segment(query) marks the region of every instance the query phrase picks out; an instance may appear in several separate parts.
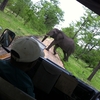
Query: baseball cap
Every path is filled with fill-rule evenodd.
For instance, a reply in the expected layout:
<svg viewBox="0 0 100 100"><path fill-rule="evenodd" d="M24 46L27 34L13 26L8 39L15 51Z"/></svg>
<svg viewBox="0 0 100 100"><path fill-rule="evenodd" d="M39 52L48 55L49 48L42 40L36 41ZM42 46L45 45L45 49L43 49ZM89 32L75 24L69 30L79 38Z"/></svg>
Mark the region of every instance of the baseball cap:
<svg viewBox="0 0 100 100"><path fill-rule="evenodd" d="M16 57L16 56L12 54L12 57L18 62L30 62L34 61L40 57L44 57L44 53L42 49L40 47L36 41L36 40L33 39L29 37L22 37L18 39L13 43L13 44L11 48L11 50L15 51L19 56L20 57Z"/></svg>

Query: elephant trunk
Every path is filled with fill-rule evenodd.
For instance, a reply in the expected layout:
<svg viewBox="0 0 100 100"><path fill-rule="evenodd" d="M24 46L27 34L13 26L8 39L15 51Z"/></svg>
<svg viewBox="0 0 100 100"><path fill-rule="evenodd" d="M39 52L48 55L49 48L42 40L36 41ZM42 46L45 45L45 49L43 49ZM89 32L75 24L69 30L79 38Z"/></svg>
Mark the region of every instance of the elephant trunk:
<svg viewBox="0 0 100 100"><path fill-rule="evenodd" d="M46 34L42 40L42 42L49 36L47 35Z"/></svg>

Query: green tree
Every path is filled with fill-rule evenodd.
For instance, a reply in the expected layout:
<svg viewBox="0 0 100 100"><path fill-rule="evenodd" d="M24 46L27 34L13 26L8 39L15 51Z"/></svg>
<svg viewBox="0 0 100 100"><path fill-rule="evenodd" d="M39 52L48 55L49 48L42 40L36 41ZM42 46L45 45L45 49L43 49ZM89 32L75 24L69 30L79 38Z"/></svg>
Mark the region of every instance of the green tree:
<svg viewBox="0 0 100 100"><path fill-rule="evenodd" d="M59 3L57 0L53 1L52 0L49 2L45 0L41 0L41 1L37 3L38 8L38 12L36 13L38 17L39 20L43 22L43 24L47 27L45 28L49 30L55 26L55 25L60 23L60 21L63 21L63 16L64 12L60 9L58 5Z"/></svg>
<svg viewBox="0 0 100 100"><path fill-rule="evenodd" d="M17 16L15 17L19 16L23 18L24 20L24 25L27 25L40 32L45 34L46 31L48 31L54 27L55 25L61 23L59 22L64 20L63 17L64 12L60 9L58 4L59 4L58 0L49 0L51 1L44 0L40 0L40 1L36 3L32 2L29 0L11 0L11 1L8 6L8 8Z"/></svg>
<svg viewBox="0 0 100 100"><path fill-rule="evenodd" d="M86 15L85 13L83 17L82 15L80 22L77 22L75 28L77 34L75 35L78 41L79 45L82 49L78 50L80 49L77 49L77 57L82 59L87 62L88 62L89 66L95 66L96 63L93 62L98 62L98 58L97 60L92 54L96 55L97 53L97 46L99 49L100 45L100 36L99 38L100 31L99 26L100 28L100 17L96 14L95 14L89 10L86 10Z"/></svg>
<svg viewBox="0 0 100 100"><path fill-rule="evenodd" d="M64 28L62 28L62 31L69 37L75 39L73 37L75 33L74 32L74 26L69 25L71 26Z"/></svg>
<svg viewBox="0 0 100 100"><path fill-rule="evenodd" d="M12 12L16 14L16 17L19 16L23 18L24 15L25 17L25 14L24 13L27 8L31 9L30 8L32 3L31 0L10 0L10 2L8 6L8 7Z"/></svg>

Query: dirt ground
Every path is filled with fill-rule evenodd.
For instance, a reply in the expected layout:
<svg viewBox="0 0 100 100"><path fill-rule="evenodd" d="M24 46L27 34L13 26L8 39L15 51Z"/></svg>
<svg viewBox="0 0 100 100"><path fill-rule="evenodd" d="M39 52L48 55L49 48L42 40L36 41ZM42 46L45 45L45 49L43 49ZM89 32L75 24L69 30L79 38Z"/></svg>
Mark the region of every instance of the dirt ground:
<svg viewBox="0 0 100 100"><path fill-rule="evenodd" d="M53 47L49 49L51 50L47 51L45 48L44 50L45 54L45 58L47 58L54 62L58 65L62 67L63 68L64 68L63 65L62 60L61 62L60 58L58 54L54 55L53 54ZM43 40L43 44L47 47L53 40L51 38L47 38L44 42ZM40 39L40 41L41 41L41 40Z"/></svg>
<svg viewBox="0 0 100 100"><path fill-rule="evenodd" d="M51 50L47 51L46 49L44 49L45 57L46 58L50 59L51 61L55 62L55 63L63 68L64 68L63 65L63 64L58 55L59 54L53 55L53 47L49 49ZM10 54L5 51L1 46L0 49L0 59L3 59L10 56ZM52 42L52 39L47 38L43 43L46 47ZM38 40L41 41L41 39ZM9 48L8 47L8 49L9 49Z"/></svg>

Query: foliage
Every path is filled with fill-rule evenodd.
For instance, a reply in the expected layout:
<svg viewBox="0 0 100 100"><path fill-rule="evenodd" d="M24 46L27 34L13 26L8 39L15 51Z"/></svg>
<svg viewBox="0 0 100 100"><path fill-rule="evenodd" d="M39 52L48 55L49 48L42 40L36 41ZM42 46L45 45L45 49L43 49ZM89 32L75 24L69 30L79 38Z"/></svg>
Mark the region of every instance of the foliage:
<svg viewBox="0 0 100 100"><path fill-rule="evenodd" d="M62 30L66 35L67 36L71 38L73 38L74 34L75 34L74 31L74 27L72 26L66 28L62 28Z"/></svg>
<svg viewBox="0 0 100 100"><path fill-rule="evenodd" d="M53 1L49 2L45 0L40 0L42 1L38 2L35 4L36 8L35 8L37 12L36 11L36 15L38 18L39 22L41 22L42 20L42 23L46 26L44 27L48 30L51 30L57 23L58 25L60 21L63 21L63 11L59 8L58 3L59 5L58 1L55 0L53 3Z"/></svg>
<svg viewBox="0 0 100 100"><path fill-rule="evenodd" d="M38 35L38 33L31 28L27 26L25 26L23 25L23 21L20 17L14 18L16 17L8 12L1 12L0 10L0 27L2 27L2 30L0 30L0 33L4 31L3 30L7 28L10 29L15 32L16 35L18 36L29 35L27 36L32 35Z"/></svg>
<svg viewBox="0 0 100 100"><path fill-rule="evenodd" d="M51 29L57 24L58 24L62 21L64 20L63 17L64 12L60 9L58 4L59 4L58 0L54 0L54 1L51 0L50 2L46 0L40 0L39 2L35 3L30 0L10 0L8 5L7 6L11 11L11 13L15 15L17 17L19 16L23 18L24 22L23 24L26 25L26 24L37 31L43 33L43 34Z"/></svg>
<svg viewBox="0 0 100 100"><path fill-rule="evenodd" d="M90 68L91 67L95 67L98 62L100 58L100 57L99 57L95 55L99 55L98 47L99 49L100 47L100 36L99 38L100 32L100 28L99 30L100 24L100 16L99 16L96 14L95 14L91 11L87 9L86 8L86 12L80 19L80 21L77 21L74 27L75 37L78 42L76 44L77 47L75 51L75 55L77 56L78 60L79 58L87 62L88 62Z"/></svg>
<svg viewBox="0 0 100 100"><path fill-rule="evenodd" d="M2 0L0 0L0 3L4 1Z"/></svg>

